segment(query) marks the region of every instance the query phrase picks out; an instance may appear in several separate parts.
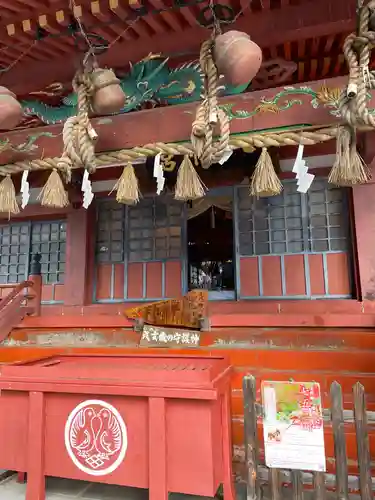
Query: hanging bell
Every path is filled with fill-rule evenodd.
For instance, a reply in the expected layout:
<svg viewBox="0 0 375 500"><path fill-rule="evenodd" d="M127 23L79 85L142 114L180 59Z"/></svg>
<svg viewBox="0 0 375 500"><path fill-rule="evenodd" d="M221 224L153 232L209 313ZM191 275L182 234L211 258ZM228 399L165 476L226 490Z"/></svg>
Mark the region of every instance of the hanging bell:
<svg viewBox="0 0 375 500"><path fill-rule="evenodd" d="M18 101L14 93L5 87L0 86L0 129L5 130L10 130L16 127L20 122L22 118L23 114L23 110L21 105Z"/></svg>
<svg viewBox="0 0 375 500"><path fill-rule="evenodd" d="M233 30L217 36L215 40L214 49L214 59L219 73L223 75L226 83L236 87L244 85L248 83L255 77L259 70L262 62L262 52L260 47L254 42L250 38L249 34Z"/></svg>
<svg viewBox="0 0 375 500"><path fill-rule="evenodd" d="M92 99L92 106L93 110L96 114L103 115L119 112L125 106L126 97L120 85L120 81L112 70L107 69L95 68L92 74L92 80L94 87L94 93Z"/></svg>

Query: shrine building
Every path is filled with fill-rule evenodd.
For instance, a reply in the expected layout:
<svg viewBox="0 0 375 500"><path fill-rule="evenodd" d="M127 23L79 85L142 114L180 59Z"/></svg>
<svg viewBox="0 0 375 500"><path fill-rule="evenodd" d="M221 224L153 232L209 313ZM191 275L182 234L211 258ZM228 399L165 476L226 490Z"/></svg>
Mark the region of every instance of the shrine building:
<svg viewBox="0 0 375 500"><path fill-rule="evenodd" d="M338 380L344 389L344 405L352 403L351 385L359 380L367 389L369 410L375 405L374 347L375 309L375 185L371 177L375 154L375 95L371 86L373 65L371 57L364 76L350 61L353 49L348 36L356 30L356 5L351 0L217 0L72 1L2 2L0 50L0 326L0 364L63 353L111 353L160 352L161 347L140 346L140 336L127 312L159 301L180 300L191 291L205 291L208 301L199 337L190 344L165 345L166 352L227 354L234 368L232 383L232 430L234 471L239 482L244 480L244 460L242 377L250 373L260 380L319 381L324 407L328 407L330 382ZM251 36L240 43L252 43L254 75L220 60L232 61L229 44L224 55L211 42L233 30ZM325 428L328 471L334 467L332 429ZM354 430L348 436L348 459L356 460ZM232 83L220 74L220 61L225 71L241 73ZM370 431L370 451L375 454L375 435ZM106 88L113 88L113 94L99 94ZM110 96L119 100L112 110ZM240 47L233 60L241 61Z"/></svg>

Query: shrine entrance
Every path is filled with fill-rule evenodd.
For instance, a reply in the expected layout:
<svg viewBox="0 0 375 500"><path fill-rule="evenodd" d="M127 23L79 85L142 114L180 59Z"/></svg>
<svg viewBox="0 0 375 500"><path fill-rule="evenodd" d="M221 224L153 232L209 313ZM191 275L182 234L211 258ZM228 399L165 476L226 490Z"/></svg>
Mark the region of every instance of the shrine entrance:
<svg viewBox="0 0 375 500"><path fill-rule="evenodd" d="M188 285L190 290L199 288L208 290L210 299L221 299L226 300L235 298L234 244L233 231L233 190L230 186L212 190L203 198L189 204L187 211L188 270Z"/></svg>

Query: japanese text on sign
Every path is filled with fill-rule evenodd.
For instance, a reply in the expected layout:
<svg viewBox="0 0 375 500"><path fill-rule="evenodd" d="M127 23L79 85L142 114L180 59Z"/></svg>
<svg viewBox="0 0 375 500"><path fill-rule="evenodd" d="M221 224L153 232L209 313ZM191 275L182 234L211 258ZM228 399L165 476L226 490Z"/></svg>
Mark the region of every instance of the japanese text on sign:
<svg viewBox="0 0 375 500"><path fill-rule="evenodd" d="M145 325L143 328L140 344L143 345L150 345L164 347L172 346L191 347L198 347L200 343L200 333L196 331L183 331L170 328L155 327L153 326Z"/></svg>

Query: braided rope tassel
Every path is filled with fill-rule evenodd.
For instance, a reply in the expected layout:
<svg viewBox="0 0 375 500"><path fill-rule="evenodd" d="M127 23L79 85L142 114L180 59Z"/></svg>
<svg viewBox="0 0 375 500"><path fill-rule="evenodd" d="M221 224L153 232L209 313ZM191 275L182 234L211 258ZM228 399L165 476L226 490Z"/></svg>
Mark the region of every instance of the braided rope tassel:
<svg viewBox="0 0 375 500"><path fill-rule="evenodd" d="M212 55L214 40L210 39L203 42L200 54L200 64L203 83L203 89L202 101L197 110L195 119L192 128L191 140L194 152L201 163L203 168L207 168L212 164L219 161L228 147L230 131L229 120L225 112L220 109L218 105L218 100L219 82L218 73ZM215 130L218 132L218 139L215 143L213 139Z"/></svg>
<svg viewBox="0 0 375 500"><path fill-rule="evenodd" d="M371 30L371 16L375 7L375 0L371 0L368 4L359 10L358 31L349 35L344 42L343 50L349 69L349 79L347 87L342 91L339 102L339 107L342 118L346 122L344 127L339 128L337 141L336 160L329 177L330 182L339 185L351 185L368 182L369 178L369 171L363 160L357 152L356 141L356 131L358 127L363 126L375 127L375 116L369 113L368 102L368 89L375 89L375 73L369 70L372 47L375 41L375 32Z"/></svg>
<svg viewBox="0 0 375 500"><path fill-rule="evenodd" d="M90 172L95 171L96 165L96 161L94 143L97 136L89 121L90 101L94 88L91 79L90 74L83 72L77 72L73 81L73 88L77 95L78 103L78 110L77 115L67 119L63 128L63 142L64 146L63 153L58 162L58 168L66 172L67 181L70 181L70 172L73 166L77 166L87 168Z"/></svg>

